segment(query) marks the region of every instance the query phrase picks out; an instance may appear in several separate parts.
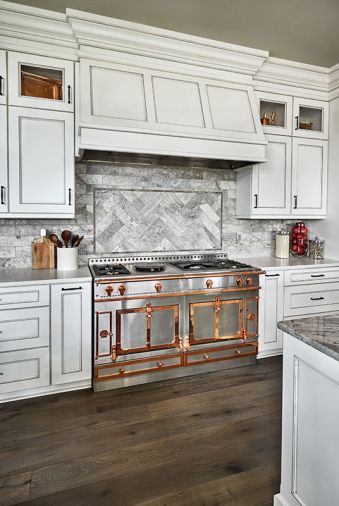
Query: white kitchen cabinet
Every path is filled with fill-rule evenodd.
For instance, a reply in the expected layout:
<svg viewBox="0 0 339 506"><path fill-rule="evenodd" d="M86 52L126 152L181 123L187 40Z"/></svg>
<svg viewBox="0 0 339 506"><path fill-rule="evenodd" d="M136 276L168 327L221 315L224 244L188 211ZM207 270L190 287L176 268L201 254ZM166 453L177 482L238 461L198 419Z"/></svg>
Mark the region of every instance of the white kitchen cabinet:
<svg viewBox="0 0 339 506"><path fill-rule="evenodd" d="M292 194L293 198L292 211L292 215L322 216L325 217L326 213L327 183L328 141L299 138L301 139L293 139L292 180Z"/></svg>
<svg viewBox="0 0 339 506"><path fill-rule="evenodd" d="M261 121L262 123L264 133L267 134L285 135L292 136L292 121L293 101L293 97L285 95L281 95L273 93L257 92L257 96Z"/></svg>
<svg viewBox="0 0 339 506"><path fill-rule="evenodd" d="M259 330L258 357L263 357L281 353L283 345L283 332L277 328L277 322L283 320L284 282L284 275L283 271L274 271L268 270L265 275L261 277L261 285L259 309Z"/></svg>
<svg viewBox="0 0 339 506"><path fill-rule="evenodd" d="M293 136L298 137L304 137L316 139L328 139L329 106L327 102L319 101L296 97L293 98L293 113L294 119Z"/></svg>
<svg viewBox="0 0 339 506"><path fill-rule="evenodd" d="M6 59L7 61L7 56L6 51L2 50L0 50L0 105L5 105L7 102L7 64ZM1 133L2 131L2 126L1 128Z"/></svg>
<svg viewBox="0 0 339 506"><path fill-rule="evenodd" d="M74 66L73 62L67 61L61 59L13 52L8 52L8 104L11 106L19 106L52 110L73 112L74 108Z"/></svg>
<svg viewBox="0 0 339 506"><path fill-rule="evenodd" d="M18 107L9 107L9 207L10 217L74 217L74 140L73 115L68 113Z"/></svg>
<svg viewBox="0 0 339 506"><path fill-rule="evenodd" d="M52 384L56 385L90 379L92 371L92 358L91 354L92 346L91 293L91 282L86 283L82 282L62 285L57 283L51 287L51 349L52 371Z"/></svg>
<svg viewBox="0 0 339 506"><path fill-rule="evenodd" d="M0 215L8 212L8 163L7 140L7 110L6 106L0 105L0 166Z"/></svg>

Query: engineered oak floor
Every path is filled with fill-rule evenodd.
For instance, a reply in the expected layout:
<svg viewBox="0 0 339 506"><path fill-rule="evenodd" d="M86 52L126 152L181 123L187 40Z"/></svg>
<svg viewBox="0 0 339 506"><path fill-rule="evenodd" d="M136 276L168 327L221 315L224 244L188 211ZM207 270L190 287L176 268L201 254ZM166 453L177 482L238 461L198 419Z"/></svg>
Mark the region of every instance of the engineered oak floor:
<svg viewBox="0 0 339 506"><path fill-rule="evenodd" d="M256 365L112 391L96 393L89 391L74 392L0 405L0 505L57 506L271 506L273 495L278 492L280 479L281 413L281 358L262 359Z"/></svg>

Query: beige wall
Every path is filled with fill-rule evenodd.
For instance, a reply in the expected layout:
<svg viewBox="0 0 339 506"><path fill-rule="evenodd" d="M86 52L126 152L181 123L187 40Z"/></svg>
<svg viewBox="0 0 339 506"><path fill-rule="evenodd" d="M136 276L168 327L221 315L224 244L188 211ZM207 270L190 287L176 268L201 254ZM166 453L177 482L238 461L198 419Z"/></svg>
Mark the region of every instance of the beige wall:
<svg viewBox="0 0 339 506"><path fill-rule="evenodd" d="M17 3L55 10L62 12L67 7L127 20L192 34L232 43L268 50L272 56L328 67L339 62L339 39L338 34L339 12L339 0L333 0L98 0L94 2L90 0L22 0Z"/></svg>

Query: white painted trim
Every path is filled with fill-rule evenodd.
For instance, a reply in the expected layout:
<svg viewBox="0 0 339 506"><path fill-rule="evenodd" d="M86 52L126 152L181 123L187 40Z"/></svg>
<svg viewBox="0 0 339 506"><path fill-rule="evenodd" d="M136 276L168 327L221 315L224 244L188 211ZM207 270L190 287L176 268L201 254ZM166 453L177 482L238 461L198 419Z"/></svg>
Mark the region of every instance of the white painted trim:
<svg viewBox="0 0 339 506"><path fill-rule="evenodd" d="M23 391L14 392L7 394L2 394L0 397L0 403L20 400L23 399L32 398L64 392L79 390L88 389L92 389L92 380L91 379L87 380L79 381L62 385L52 385L47 387L43 387L36 389L30 389L26 391L22 390Z"/></svg>
<svg viewBox="0 0 339 506"><path fill-rule="evenodd" d="M280 493L274 496L274 506L290 506Z"/></svg>

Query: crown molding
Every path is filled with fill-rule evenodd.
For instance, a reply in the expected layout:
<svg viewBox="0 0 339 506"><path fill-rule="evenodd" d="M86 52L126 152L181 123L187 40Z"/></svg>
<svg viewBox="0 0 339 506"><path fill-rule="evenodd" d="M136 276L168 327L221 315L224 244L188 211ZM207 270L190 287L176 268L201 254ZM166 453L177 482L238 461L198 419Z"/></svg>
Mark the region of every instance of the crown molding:
<svg viewBox="0 0 339 506"><path fill-rule="evenodd" d="M332 100L339 97L339 63L330 68L329 71L329 99Z"/></svg>
<svg viewBox="0 0 339 506"><path fill-rule="evenodd" d="M87 56L86 47L98 48L149 57L200 66L225 71L254 76L268 56L269 52L225 43L139 24L87 13L66 8L66 16L75 37L81 49L82 55Z"/></svg>
<svg viewBox="0 0 339 506"><path fill-rule="evenodd" d="M78 47L71 28L67 22L65 14L57 13L52 11L25 6L0 0L0 46L4 49L29 52L33 54L39 54L74 60L78 58L77 53Z"/></svg>

